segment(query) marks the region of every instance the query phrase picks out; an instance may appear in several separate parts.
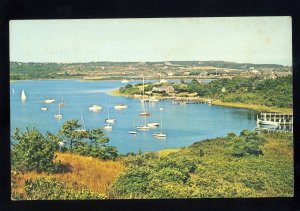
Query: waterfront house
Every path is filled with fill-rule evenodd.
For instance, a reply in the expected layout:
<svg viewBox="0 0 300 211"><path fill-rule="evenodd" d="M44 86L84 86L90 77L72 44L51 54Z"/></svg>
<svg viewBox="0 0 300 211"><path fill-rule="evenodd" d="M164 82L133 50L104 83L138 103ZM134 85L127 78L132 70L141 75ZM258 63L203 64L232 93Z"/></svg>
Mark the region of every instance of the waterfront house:
<svg viewBox="0 0 300 211"><path fill-rule="evenodd" d="M163 86L154 86L152 89L152 91L157 92L173 93L174 93L174 88L171 86L161 85Z"/></svg>

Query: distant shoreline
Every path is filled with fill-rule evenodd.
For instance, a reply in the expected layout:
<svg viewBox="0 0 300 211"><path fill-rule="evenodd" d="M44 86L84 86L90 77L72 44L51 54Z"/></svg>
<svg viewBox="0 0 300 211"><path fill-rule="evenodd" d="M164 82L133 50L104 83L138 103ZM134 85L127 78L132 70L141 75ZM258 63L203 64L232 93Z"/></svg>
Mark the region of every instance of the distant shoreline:
<svg viewBox="0 0 300 211"><path fill-rule="evenodd" d="M222 101L212 99L212 103L211 104L216 106L220 106L236 108L243 108L253 110L259 112L269 112L286 113L291 114L293 113L293 109L289 108L282 108L270 107L259 105L248 104L240 103L236 103L220 102ZM134 98L134 96L120 93L119 90L114 90L110 92L112 95L125 97ZM189 99L198 101L196 100L202 101L206 99L207 98L194 97ZM172 99L163 98L156 96L157 99L171 100Z"/></svg>
<svg viewBox="0 0 300 211"><path fill-rule="evenodd" d="M120 77L110 77L100 76L102 77L88 78L81 77L79 78L40 78L34 79L36 78L30 79L15 79L9 81L11 82L33 80L72 80L91 81L120 81L124 78ZM176 77L168 77L165 79L170 80L182 80L180 79L187 80L191 80L195 78L197 76L180 76ZM219 78L213 77L204 77L206 78L201 78L201 80L212 80L224 78L231 78L229 77L217 77ZM125 77L126 79L141 80L142 80L142 77L134 77L127 76ZM161 78L157 77L145 77L145 80L158 80Z"/></svg>

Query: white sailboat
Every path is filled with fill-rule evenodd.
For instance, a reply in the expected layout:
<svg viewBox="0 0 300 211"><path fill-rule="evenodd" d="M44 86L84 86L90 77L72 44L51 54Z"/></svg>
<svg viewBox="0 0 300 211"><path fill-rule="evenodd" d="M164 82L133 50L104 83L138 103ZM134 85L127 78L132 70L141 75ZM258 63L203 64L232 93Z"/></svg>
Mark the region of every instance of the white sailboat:
<svg viewBox="0 0 300 211"><path fill-rule="evenodd" d="M82 125L81 129L77 129L76 131L81 132L85 132L86 130L86 129L83 117L82 110L81 108L81 127Z"/></svg>
<svg viewBox="0 0 300 211"><path fill-rule="evenodd" d="M148 130L151 128L147 125L147 121L146 118L147 118L145 115L144 120L144 124L142 125L137 126L137 129L140 130Z"/></svg>
<svg viewBox="0 0 300 211"><path fill-rule="evenodd" d="M57 119L61 119L62 117L62 115L60 111L60 106L58 103L58 109L59 107L58 112L59 113L54 114L54 117Z"/></svg>
<svg viewBox="0 0 300 211"><path fill-rule="evenodd" d="M161 71L160 73L160 83L166 83L169 82L165 79L162 79L161 76Z"/></svg>
<svg viewBox="0 0 300 211"><path fill-rule="evenodd" d="M13 95L15 93L15 89L13 87L12 91Z"/></svg>
<svg viewBox="0 0 300 211"><path fill-rule="evenodd" d="M160 120L161 118L160 127L160 132L155 132L153 135L153 136L161 138L165 138L167 135L166 134L162 132L162 114L161 113L163 112L160 112Z"/></svg>
<svg viewBox="0 0 300 211"><path fill-rule="evenodd" d="M107 124L103 124L102 127L103 129L108 130L112 130L112 124L111 126L108 122Z"/></svg>
<svg viewBox="0 0 300 211"><path fill-rule="evenodd" d="M49 109L46 107L41 107L42 112L43 111L47 111Z"/></svg>
<svg viewBox="0 0 300 211"><path fill-rule="evenodd" d="M116 119L112 118L109 117L109 115L108 108L106 109L107 111L107 116L108 116L106 120L105 118L105 122L108 123L114 124L116 121Z"/></svg>
<svg viewBox="0 0 300 211"><path fill-rule="evenodd" d="M148 112L146 112L144 103L142 102L145 102L144 93L144 76L143 79L143 99L140 101L144 104L142 104L143 108L143 112L142 112L138 115L143 116L150 116L150 113Z"/></svg>
<svg viewBox="0 0 300 211"><path fill-rule="evenodd" d="M22 101L26 101L27 98L25 92L23 88L21 95L21 99Z"/></svg>
<svg viewBox="0 0 300 211"><path fill-rule="evenodd" d="M128 134L136 135L137 133L137 131L135 130L131 130L127 132L129 133ZM134 118L133 128L135 128L135 120Z"/></svg>

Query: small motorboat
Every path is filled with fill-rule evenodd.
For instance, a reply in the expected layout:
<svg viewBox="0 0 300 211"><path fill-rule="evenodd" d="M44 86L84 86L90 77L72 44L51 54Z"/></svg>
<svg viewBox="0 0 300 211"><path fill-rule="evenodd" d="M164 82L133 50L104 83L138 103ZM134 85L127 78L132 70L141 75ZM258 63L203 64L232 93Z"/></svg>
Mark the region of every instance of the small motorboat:
<svg viewBox="0 0 300 211"><path fill-rule="evenodd" d="M116 109L124 109L128 108L128 106L124 104L118 104L113 107Z"/></svg>
<svg viewBox="0 0 300 211"><path fill-rule="evenodd" d="M91 111L94 112L98 112L102 110L102 107L98 105L95 104L89 107L90 112Z"/></svg>

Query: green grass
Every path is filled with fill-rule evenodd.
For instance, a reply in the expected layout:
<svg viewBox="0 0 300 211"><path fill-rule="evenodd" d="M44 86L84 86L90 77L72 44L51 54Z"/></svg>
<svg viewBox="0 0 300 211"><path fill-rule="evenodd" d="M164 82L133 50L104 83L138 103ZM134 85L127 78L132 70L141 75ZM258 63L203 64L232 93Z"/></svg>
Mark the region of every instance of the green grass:
<svg viewBox="0 0 300 211"><path fill-rule="evenodd" d="M202 141L181 149L173 149L163 150L156 153L139 155L128 157L125 163L127 169L118 179L114 186L115 194L115 198L212 198L267 197L292 197L294 189L293 170L293 142L291 133L275 133L245 137L247 136L231 136ZM258 155L246 153L241 157L233 156L237 146L243 148L245 146L249 147L248 142L256 143L259 139L263 141L259 147L262 151L262 155Z"/></svg>

